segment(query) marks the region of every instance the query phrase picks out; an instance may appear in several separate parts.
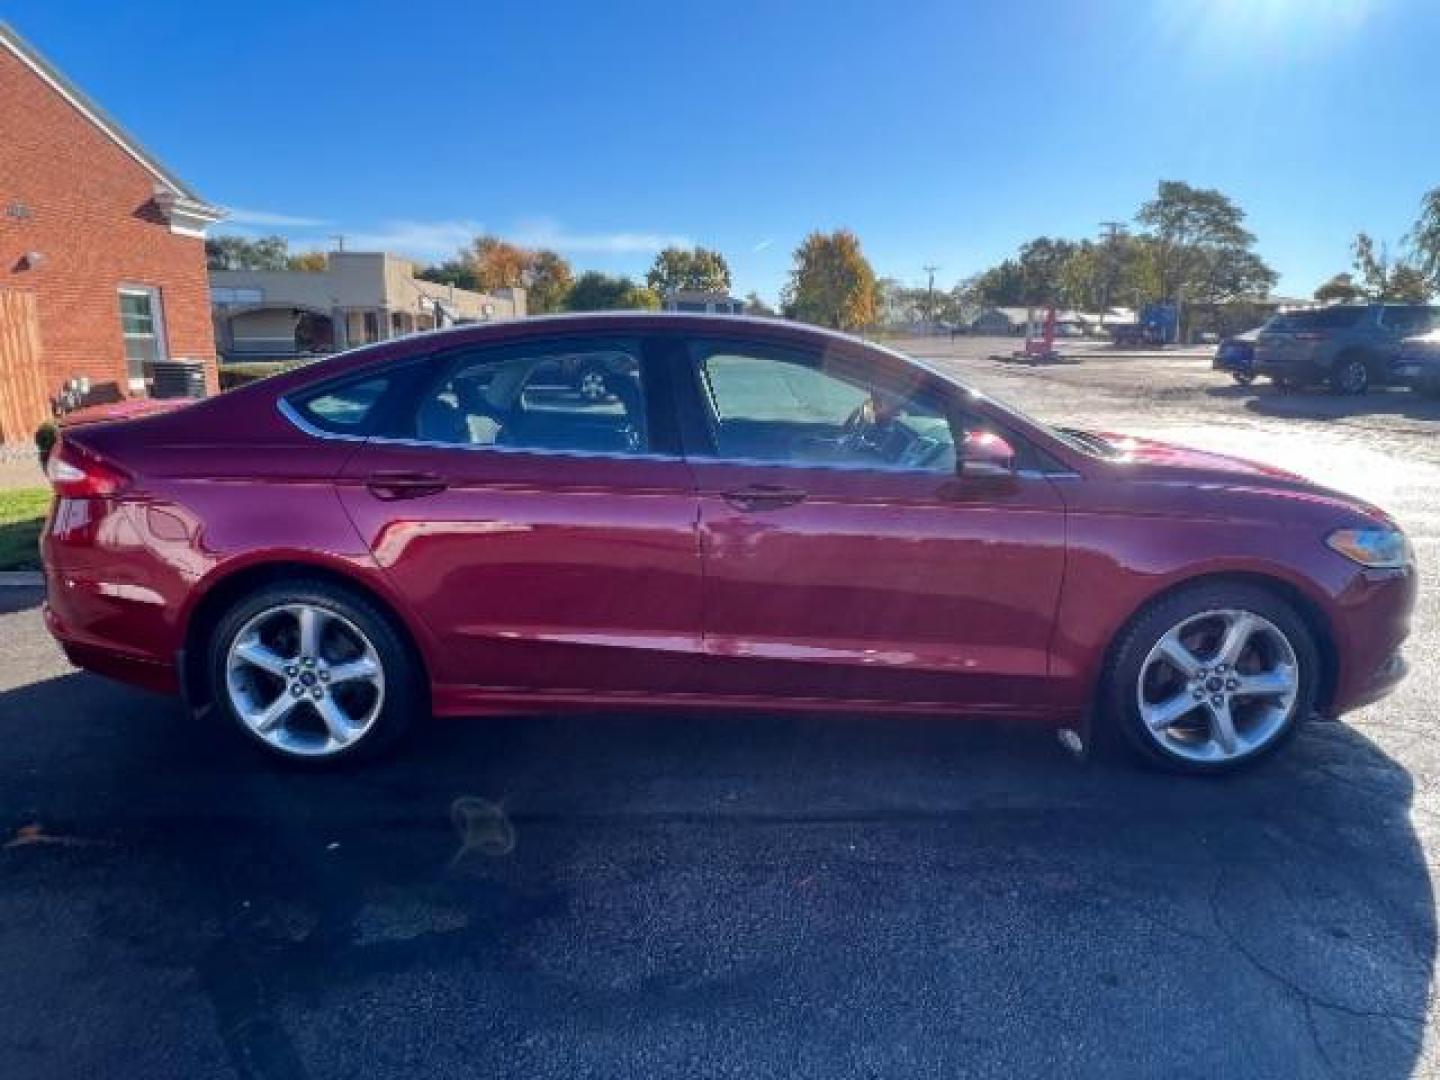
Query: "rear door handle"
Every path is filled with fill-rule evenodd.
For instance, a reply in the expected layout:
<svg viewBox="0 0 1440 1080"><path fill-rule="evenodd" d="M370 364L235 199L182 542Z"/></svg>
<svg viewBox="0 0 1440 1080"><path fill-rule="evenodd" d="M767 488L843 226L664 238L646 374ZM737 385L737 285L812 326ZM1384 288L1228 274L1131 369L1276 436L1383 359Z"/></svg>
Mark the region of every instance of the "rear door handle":
<svg viewBox="0 0 1440 1080"><path fill-rule="evenodd" d="M742 510L753 511L766 511L779 509L798 504L806 498L808 493L803 490L770 484L753 484L742 488L724 493L723 498L732 506Z"/></svg>
<svg viewBox="0 0 1440 1080"><path fill-rule="evenodd" d="M378 498L389 501L427 496L444 491L449 484L438 474L426 472L380 471L369 474L365 481L366 487Z"/></svg>

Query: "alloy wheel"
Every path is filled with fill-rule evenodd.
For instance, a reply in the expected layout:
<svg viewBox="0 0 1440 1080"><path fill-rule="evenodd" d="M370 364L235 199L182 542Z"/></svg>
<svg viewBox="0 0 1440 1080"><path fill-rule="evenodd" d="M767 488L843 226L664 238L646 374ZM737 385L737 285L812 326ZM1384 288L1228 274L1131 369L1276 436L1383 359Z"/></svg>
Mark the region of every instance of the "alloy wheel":
<svg viewBox="0 0 1440 1080"><path fill-rule="evenodd" d="M1237 609L1206 611L1186 618L1166 632L1150 650L1140 669L1136 690L1143 728L1164 752L1193 762L1217 763L1237 760L1254 754L1279 737L1293 720L1300 686L1300 669L1293 644L1273 622L1253 612Z"/></svg>
<svg viewBox="0 0 1440 1080"><path fill-rule="evenodd" d="M269 608L249 619L232 639L226 654L226 688L232 709L250 731L269 745L287 754L310 757L332 756L354 745L372 729L384 703L385 687L383 666L375 646L353 622L334 611L313 603L292 603Z"/></svg>

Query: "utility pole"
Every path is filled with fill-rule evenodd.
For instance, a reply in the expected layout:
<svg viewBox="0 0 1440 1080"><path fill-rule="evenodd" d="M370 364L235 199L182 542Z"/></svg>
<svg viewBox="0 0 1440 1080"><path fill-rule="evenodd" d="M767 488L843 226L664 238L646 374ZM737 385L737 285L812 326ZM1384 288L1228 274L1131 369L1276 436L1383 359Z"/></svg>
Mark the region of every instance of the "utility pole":
<svg viewBox="0 0 1440 1080"><path fill-rule="evenodd" d="M927 320L933 325L934 321L934 276L939 267L932 265L921 267L927 275L927 289L926 310Z"/></svg>
<svg viewBox="0 0 1440 1080"><path fill-rule="evenodd" d="M331 234L331 239L335 241L336 245L336 250L339 252L344 252L345 248L345 238L344 234Z"/></svg>
<svg viewBox="0 0 1440 1080"><path fill-rule="evenodd" d="M1100 324L1102 329L1110 306L1112 292L1118 272L1117 245L1120 238L1126 234L1126 224L1118 221L1104 221L1099 224L1104 236L1105 270L1102 292L1102 308L1100 314Z"/></svg>

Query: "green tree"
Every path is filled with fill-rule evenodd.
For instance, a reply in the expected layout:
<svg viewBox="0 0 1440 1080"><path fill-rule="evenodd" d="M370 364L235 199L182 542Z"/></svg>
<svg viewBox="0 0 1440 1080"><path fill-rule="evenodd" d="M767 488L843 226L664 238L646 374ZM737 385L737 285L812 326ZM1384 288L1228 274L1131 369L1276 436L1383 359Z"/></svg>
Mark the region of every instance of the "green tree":
<svg viewBox="0 0 1440 1080"><path fill-rule="evenodd" d="M455 287L473 291L478 291L478 284L470 263L462 258L455 258L439 264L433 264L416 271L417 278L439 284L451 285Z"/></svg>
<svg viewBox="0 0 1440 1080"><path fill-rule="evenodd" d="M1017 260L1008 259L983 272L974 279L970 290L981 305L1004 306L1017 306L1025 303L1026 286L1024 273Z"/></svg>
<svg viewBox="0 0 1440 1080"><path fill-rule="evenodd" d="M1193 187L1180 181L1161 181L1155 198L1142 205L1135 218L1146 232L1140 239L1139 257L1140 281L1149 300L1183 300L1192 303L1219 304L1266 295L1279 278L1252 249L1256 238L1244 226L1245 214L1231 199L1217 190Z"/></svg>
<svg viewBox="0 0 1440 1080"><path fill-rule="evenodd" d="M1426 278L1430 292L1440 292L1440 186L1427 192L1422 201L1420 214L1408 238L1419 269Z"/></svg>
<svg viewBox="0 0 1440 1080"><path fill-rule="evenodd" d="M731 287L731 274L724 256L718 252L700 247L689 250L671 246L664 249L657 254L646 278L647 286L662 298L669 291L679 289L723 293L728 293Z"/></svg>
<svg viewBox="0 0 1440 1080"><path fill-rule="evenodd" d="M1316 288L1313 294L1314 299L1323 303L1338 302L1348 303L1363 299L1365 295L1364 290L1356 284L1351 273L1344 272L1336 274Z"/></svg>
<svg viewBox="0 0 1440 1080"><path fill-rule="evenodd" d="M1357 235L1352 247L1355 269L1365 296L1372 300L1411 303L1424 303L1432 292L1430 284L1420 266L1404 258L1392 259L1385 244L1377 244L1365 231Z"/></svg>
<svg viewBox="0 0 1440 1080"><path fill-rule="evenodd" d="M876 279L872 268L864 256L857 236L849 230L841 229L829 234L813 231L794 252L791 277L782 295L783 313L789 318L839 329L857 329L874 323L876 319Z"/></svg>
<svg viewBox="0 0 1440 1080"><path fill-rule="evenodd" d="M637 304L652 306L653 292L648 300L643 294L649 292L626 276L613 276L595 271L587 271L576 278L567 298L567 309L574 311L625 310ZM653 306L658 306L658 300L654 300Z"/></svg>
<svg viewBox="0 0 1440 1080"><path fill-rule="evenodd" d="M561 311L565 309L568 296L574 283L574 276L568 261L554 251L543 249L528 253L524 277L527 293L527 310L533 314Z"/></svg>
<svg viewBox="0 0 1440 1080"><path fill-rule="evenodd" d="M752 291L745 296L744 314L761 317L772 317L777 314L775 310L759 296L758 292Z"/></svg>
<svg viewBox="0 0 1440 1080"><path fill-rule="evenodd" d="M288 255L288 243L284 237L276 235L255 239L230 235L224 235L206 239L205 246L208 270L243 270L262 271L287 269Z"/></svg>
<svg viewBox="0 0 1440 1080"><path fill-rule="evenodd" d="M1065 267L1078 249L1078 245L1066 240L1039 237L1022 245L1017 258L1021 283L1020 303L1036 306L1064 303L1062 275Z"/></svg>

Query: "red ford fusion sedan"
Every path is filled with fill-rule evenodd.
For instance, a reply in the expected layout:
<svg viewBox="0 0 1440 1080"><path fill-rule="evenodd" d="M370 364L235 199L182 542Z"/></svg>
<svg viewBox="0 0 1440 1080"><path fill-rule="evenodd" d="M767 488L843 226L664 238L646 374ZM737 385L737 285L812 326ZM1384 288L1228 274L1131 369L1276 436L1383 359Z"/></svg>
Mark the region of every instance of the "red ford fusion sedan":
<svg viewBox="0 0 1440 1080"><path fill-rule="evenodd" d="M370 346L165 414L67 428L48 465L56 496L43 541L49 626L75 664L139 685L177 693L282 758L332 762L385 750L418 718L534 711L698 707L948 713L1112 726L1149 761L1191 772L1224 772L1275 751L1312 713L1332 717L1384 696L1399 680L1417 578L1408 540L1383 511L1278 470L1227 457L1033 421L898 354L849 337L778 321L705 316L621 314L548 318L436 332Z"/></svg>

